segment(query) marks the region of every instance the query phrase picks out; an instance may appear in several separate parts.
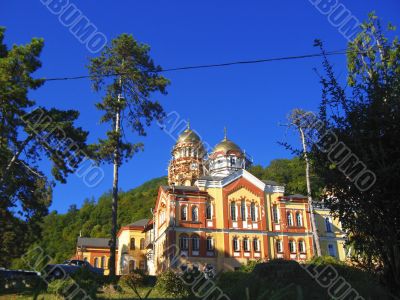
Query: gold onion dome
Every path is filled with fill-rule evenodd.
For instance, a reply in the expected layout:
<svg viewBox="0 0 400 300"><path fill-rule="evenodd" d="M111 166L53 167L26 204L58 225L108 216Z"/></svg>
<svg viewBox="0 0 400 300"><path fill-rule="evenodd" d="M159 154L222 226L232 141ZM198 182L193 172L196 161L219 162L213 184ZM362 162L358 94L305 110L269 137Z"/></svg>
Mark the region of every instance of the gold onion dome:
<svg viewBox="0 0 400 300"><path fill-rule="evenodd" d="M236 144L227 138L226 133L226 128L225 131L225 135L223 140L215 146L213 151L214 153L218 152L222 152L227 153L230 151L233 151L243 153L240 147Z"/></svg>
<svg viewBox="0 0 400 300"><path fill-rule="evenodd" d="M187 127L182 133L179 137L177 142L179 143L188 142L198 142L200 141L200 137L193 131L190 128L189 122L187 126Z"/></svg>

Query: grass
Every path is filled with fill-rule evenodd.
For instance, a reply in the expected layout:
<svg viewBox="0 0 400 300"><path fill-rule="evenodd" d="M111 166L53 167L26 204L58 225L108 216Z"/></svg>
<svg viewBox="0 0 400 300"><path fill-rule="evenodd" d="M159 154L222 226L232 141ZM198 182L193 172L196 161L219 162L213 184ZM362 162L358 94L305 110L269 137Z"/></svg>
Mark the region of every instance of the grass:
<svg viewBox="0 0 400 300"><path fill-rule="evenodd" d="M119 299L123 300L134 299L139 299L135 294L125 290L120 293L115 292L111 293L98 293L97 298L102 300L111 299ZM32 300L34 295L28 292L23 292L25 293L11 294L0 296L0 300ZM58 298L54 295L49 294L44 292L38 296L37 300L58 300L61 298ZM153 289L148 299L175 299L173 298L167 298L159 293L157 290ZM141 288L139 292L143 296L147 293L150 288Z"/></svg>

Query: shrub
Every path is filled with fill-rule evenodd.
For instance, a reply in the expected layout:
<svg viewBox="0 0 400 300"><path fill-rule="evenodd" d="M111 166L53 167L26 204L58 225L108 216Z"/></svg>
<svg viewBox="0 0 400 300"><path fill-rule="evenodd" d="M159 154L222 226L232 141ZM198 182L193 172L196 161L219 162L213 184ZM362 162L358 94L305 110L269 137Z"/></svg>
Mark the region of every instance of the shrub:
<svg viewBox="0 0 400 300"><path fill-rule="evenodd" d="M242 264L239 270L243 272L252 272L256 266L258 264L262 262L259 260L251 260L246 263L248 264Z"/></svg>
<svg viewBox="0 0 400 300"><path fill-rule="evenodd" d="M139 299L142 299L142 295L139 292L139 287L143 287L146 284L147 280L145 273L141 270L136 270L130 273L131 274L121 276L119 283L122 287L131 289L136 295ZM152 290L151 288L144 296L145 300L149 296Z"/></svg>
<svg viewBox="0 0 400 300"><path fill-rule="evenodd" d="M47 291L48 293L56 295L61 297L64 298L68 297L74 289L75 285L75 281L71 278L68 278L63 280L59 279L55 280L48 284Z"/></svg>
<svg viewBox="0 0 400 300"><path fill-rule="evenodd" d="M171 296L177 298L184 298L189 296L190 294L189 289L179 277L179 275L172 271L170 270L166 270L168 271L164 272L158 277L156 285L156 289L162 294L166 296Z"/></svg>

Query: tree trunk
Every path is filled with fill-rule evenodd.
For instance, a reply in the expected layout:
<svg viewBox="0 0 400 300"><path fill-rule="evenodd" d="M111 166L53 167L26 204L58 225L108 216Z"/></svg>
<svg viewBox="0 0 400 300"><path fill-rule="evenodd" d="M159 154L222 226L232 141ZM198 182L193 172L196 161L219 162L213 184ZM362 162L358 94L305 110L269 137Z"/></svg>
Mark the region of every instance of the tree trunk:
<svg viewBox="0 0 400 300"><path fill-rule="evenodd" d="M307 150L304 132L302 128L298 126L301 138L303 150L303 153L306 164L306 177L307 191L308 203L310 214L311 223L313 236L314 248L315 252L318 257L321 256L321 251L320 246L319 239L316 227L314 212L312 201L311 189L310 178L310 164L309 159L307 154Z"/></svg>
<svg viewBox="0 0 400 300"><path fill-rule="evenodd" d="M31 133L25 140L18 148L16 153L13 156L9 162L6 167L3 171L3 175L0 179L0 184L3 183L5 177L9 175L7 174L13 165L19 157L22 152L25 148L28 143L33 139L33 135Z"/></svg>
<svg viewBox="0 0 400 300"><path fill-rule="evenodd" d="M119 169L120 157L119 140L114 151L113 174L113 179L112 202L112 225L111 234L110 257L110 264L109 268L110 272L109 274L112 279L115 278L116 272L116 249L117 221L118 199L118 191ZM119 134L120 130L120 122L121 124L120 115L120 109L118 108L115 119L115 132ZM120 96L118 96L118 103L120 100Z"/></svg>

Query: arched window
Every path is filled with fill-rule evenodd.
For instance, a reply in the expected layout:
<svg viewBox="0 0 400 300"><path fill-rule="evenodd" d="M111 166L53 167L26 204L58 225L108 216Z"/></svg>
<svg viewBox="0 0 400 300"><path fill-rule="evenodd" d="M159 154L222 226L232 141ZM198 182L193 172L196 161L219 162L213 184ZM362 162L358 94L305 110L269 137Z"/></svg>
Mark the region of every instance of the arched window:
<svg viewBox="0 0 400 300"><path fill-rule="evenodd" d="M246 203L243 199L241 202L241 217L244 222L247 219L246 214Z"/></svg>
<svg viewBox="0 0 400 300"><path fill-rule="evenodd" d="M102 257L101 258L100 268L104 269L105 267L105 257L104 256Z"/></svg>
<svg viewBox="0 0 400 300"><path fill-rule="evenodd" d="M280 240L276 240L276 250L278 253L282 253L283 252L282 245L282 241Z"/></svg>
<svg viewBox="0 0 400 300"><path fill-rule="evenodd" d="M192 251L198 251L199 249L200 244L200 240L199 236L195 235L193 235L192 238Z"/></svg>
<svg viewBox="0 0 400 300"><path fill-rule="evenodd" d="M246 252L250 251L249 239L248 238L244 238L243 241L243 248L245 252L246 250Z"/></svg>
<svg viewBox="0 0 400 300"><path fill-rule="evenodd" d="M256 210L256 206L254 202L252 202L250 207L251 217L251 218L253 222L257 221Z"/></svg>
<svg viewBox="0 0 400 300"><path fill-rule="evenodd" d="M296 219L297 225L298 227L302 227L303 225L303 221L302 214L300 212L296 212Z"/></svg>
<svg viewBox="0 0 400 300"><path fill-rule="evenodd" d="M294 240L290 240L289 243L289 247L290 253L295 253L296 251L296 244Z"/></svg>
<svg viewBox="0 0 400 300"><path fill-rule="evenodd" d="M233 240L233 248L235 252L240 251L240 249L239 240L235 237Z"/></svg>
<svg viewBox="0 0 400 300"><path fill-rule="evenodd" d="M231 218L234 222L235 221L237 220L236 211L236 207L235 202L231 202L230 206L231 214Z"/></svg>
<svg viewBox="0 0 400 300"><path fill-rule="evenodd" d="M94 267L97 268L98 268L98 259L96 256L94 259Z"/></svg>
<svg viewBox="0 0 400 300"><path fill-rule="evenodd" d="M210 251L214 250L214 242L212 237L207 237L207 250Z"/></svg>
<svg viewBox="0 0 400 300"><path fill-rule="evenodd" d="M189 240L187 236L185 235L181 235L180 238L179 243L180 241L180 249L183 250L187 250L188 248L188 244Z"/></svg>
<svg viewBox="0 0 400 300"><path fill-rule="evenodd" d="M181 208L181 220L187 220L187 205L182 205Z"/></svg>
<svg viewBox="0 0 400 300"><path fill-rule="evenodd" d="M259 240L258 238L254 238L253 241L253 248L255 252L259 252L260 250Z"/></svg>
<svg viewBox="0 0 400 300"><path fill-rule="evenodd" d="M130 250L135 250L135 238L131 238L130 241Z"/></svg>
<svg viewBox="0 0 400 300"><path fill-rule="evenodd" d="M326 231L328 232L332 232L332 230L331 221L329 217L326 217L325 220Z"/></svg>
<svg viewBox="0 0 400 300"><path fill-rule="evenodd" d="M145 240L146 239L142 238L140 240L140 250L144 250L145 248Z"/></svg>
<svg viewBox="0 0 400 300"><path fill-rule="evenodd" d="M304 240L300 240L298 243L298 248L300 253L304 253L306 252L305 248L305 244Z"/></svg>
<svg viewBox="0 0 400 300"><path fill-rule="evenodd" d="M196 206L195 205L192 209L192 221L198 221L198 207Z"/></svg>
<svg viewBox="0 0 400 300"><path fill-rule="evenodd" d="M291 213L292 212L287 212L287 220L288 226L293 226L293 217Z"/></svg>
<svg viewBox="0 0 400 300"><path fill-rule="evenodd" d="M212 205L209 203L207 203L206 212L206 219L212 219Z"/></svg>

